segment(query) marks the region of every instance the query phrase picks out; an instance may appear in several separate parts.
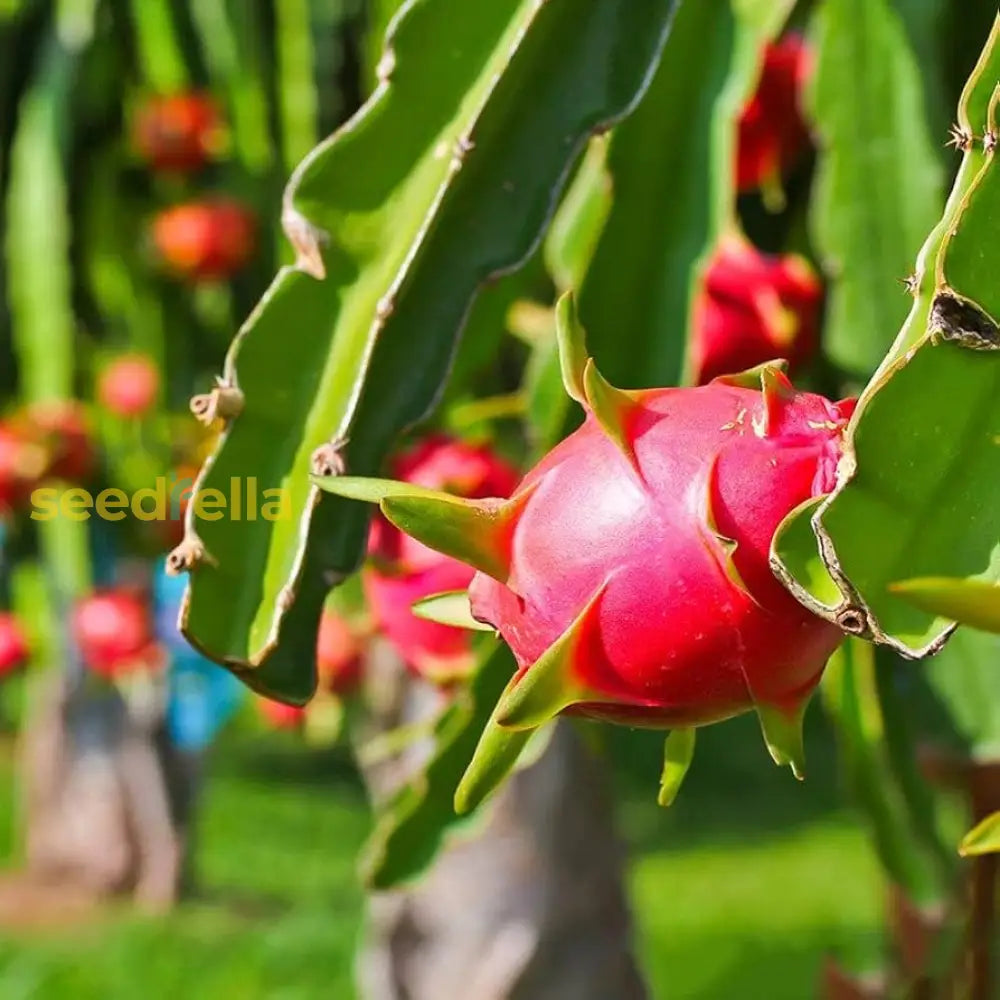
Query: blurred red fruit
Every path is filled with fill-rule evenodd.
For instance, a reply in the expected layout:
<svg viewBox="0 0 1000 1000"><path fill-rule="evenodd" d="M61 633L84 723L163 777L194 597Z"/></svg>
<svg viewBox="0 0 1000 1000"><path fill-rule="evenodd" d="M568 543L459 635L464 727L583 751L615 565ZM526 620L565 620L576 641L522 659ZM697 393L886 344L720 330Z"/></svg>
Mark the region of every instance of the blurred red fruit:
<svg viewBox="0 0 1000 1000"><path fill-rule="evenodd" d="M321 619L317 640L317 662L320 686L331 693L341 695L350 692L360 680L362 661L362 646L356 634L341 616L326 610Z"/></svg>
<svg viewBox="0 0 1000 1000"><path fill-rule="evenodd" d="M95 469L96 457L92 438L83 406L75 400L54 400L30 405L11 418L11 427L22 439L43 450L46 460L39 479L56 479L77 483L87 480Z"/></svg>
<svg viewBox="0 0 1000 1000"><path fill-rule="evenodd" d="M303 725L305 718L305 709L288 705L259 696L257 700L258 709L265 720L273 729L295 729Z"/></svg>
<svg viewBox="0 0 1000 1000"><path fill-rule="evenodd" d="M146 413L154 403L158 394L160 381L159 372L152 359L143 354L126 354L118 357L105 367L98 380L97 394L102 405L112 413L121 417L137 417Z"/></svg>
<svg viewBox="0 0 1000 1000"><path fill-rule="evenodd" d="M413 603L436 593L465 589L471 581L474 571L459 561L436 552L404 534L378 514L372 525L369 540L370 563L362 575L364 591L378 630L385 635L414 673L444 684L466 674L472 665L469 635L466 631L417 618L411 610ZM471 498L508 497L519 480L519 473L487 447L478 447L441 435L431 436L397 458L392 469L393 477L422 486Z"/></svg>
<svg viewBox="0 0 1000 1000"><path fill-rule="evenodd" d="M122 590L109 590L97 593L78 602L74 610L72 620L72 633L82 658L88 667L102 676L113 677L140 667L149 667L155 660L155 648L149 611L144 601L137 594Z"/></svg>
<svg viewBox="0 0 1000 1000"><path fill-rule="evenodd" d="M763 254L746 241L731 236L721 243L706 272L704 287L693 308L692 370L695 384L704 384L721 375L740 372L777 358L788 359L792 371L808 362L816 352L822 286L817 276L802 258L795 256L771 256Z"/></svg>
<svg viewBox="0 0 1000 1000"><path fill-rule="evenodd" d="M26 439L14 426L0 422L0 515L17 507L24 503L45 471L47 460L46 452L39 444Z"/></svg>
<svg viewBox="0 0 1000 1000"><path fill-rule="evenodd" d="M217 281L229 278L247 263L255 249L255 221L251 212L240 203L232 200L219 199L179 205L158 214L152 224L153 243L164 264L177 275L191 281Z"/></svg>
<svg viewBox="0 0 1000 1000"><path fill-rule="evenodd" d="M223 119L218 106L212 98L204 94L193 92L151 98L144 103L137 113L134 124L134 145L140 156L155 170L189 172L200 169L218 153L224 133Z"/></svg>
<svg viewBox="0 0 1000 1000"><path fill-rule="evenodd" d="M811 69L811 50L800 36L791 34L766 47L761 73L756 91L744 108L739 121L737 165L737 185L740 193L761 188L775 190L780 189L780 179L792 167L809 144L809 133L800 108L800 96Z"/></svg>
<svg viewBox="0 0 1000 1000"><path fill-rule="evenodd" d="M27 661L29 654L29 648L26 636L21 626L15 617L7 612L0 612L0 680L15 671Z"/></svg>

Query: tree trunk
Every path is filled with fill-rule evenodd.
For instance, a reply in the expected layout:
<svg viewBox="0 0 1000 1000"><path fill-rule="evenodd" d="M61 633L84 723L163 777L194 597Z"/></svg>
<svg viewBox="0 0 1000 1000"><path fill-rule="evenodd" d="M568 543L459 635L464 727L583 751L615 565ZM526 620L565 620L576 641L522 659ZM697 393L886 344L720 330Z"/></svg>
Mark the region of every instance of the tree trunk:
<svg viewBox="0 0 1000 1000"><path fill-rule="evenodd" d="M452 837L425 876L413 887L374 895L370 901L370 939L358 962L359 983L364 1000L439 1000L452 997L476 1000L642 1000L647 996L632 950L630 917L623 882L623 852L612 827L612 805L603 782L602 768L569 723L561 722L540 760L517 772L495 796L482 825ZM439 695L407 679L395 713L395 724L426 717L438 708ZM422 764L426 748L392 767L372 770L366 776L377 800ZM388 690L384 665L373 670L381 692ZM384 730L390 712L380 720Z"/></svg>
<svg viewBox="0 0 1000 1000"><path fill-rule="evenodd" d="M22 745L22 770L28 875L43 885L87 890L98 898L129 893L145 908L160 911L171 906L178 895L184 850L185 784L163 730L162 692L151 686L131 691L127 700L116 688L54 674L41 681L26 724Z"/></svg>

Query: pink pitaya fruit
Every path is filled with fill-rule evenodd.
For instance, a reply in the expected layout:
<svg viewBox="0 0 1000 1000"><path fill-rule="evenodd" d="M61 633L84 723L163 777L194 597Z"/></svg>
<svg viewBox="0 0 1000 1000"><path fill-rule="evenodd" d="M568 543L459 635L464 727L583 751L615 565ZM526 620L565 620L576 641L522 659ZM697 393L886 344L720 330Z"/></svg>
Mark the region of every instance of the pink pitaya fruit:
<svg viewBox="0 0 1000 1000"><path fill-rule="evenodd" d="M670 799L693 751L693 728L756 709L774 759L802 772L801 716L828 658L842 639L841 631L802 607L771 573L770 545L780 522L798 505L834 487L844 430L853 405L794 390L778 364L696 388L622 391L607 384L585 353L570 299L562 301L559 312L564 379L568 390L587 410L587 421L529 472L509 500L462 501L395 483L340 479L329 487L344 495L380 500L384 514L400 528L479 569L470 587L472 615L497 629L513 651L519 667L494 712L493 724L513 730L532 729L563 711L633 725L672 728L662 802Z"/></svg>
<svg viewBox="0 0 1000 1000"><path fill-rule="evenodd" d="M794 255L773 256L762 253L742 237L730 236L722 241L708 265L702 290L694 304L691 352L692 380L697 384L704 384L721 375L744 371L776 358L787 359L792 373L812 360L818 347L819 315L823 289L820 280L804 258Z"/></svg>
<svg viewBox="0 0 1000 1000"><path fill-rule="evenodd" d="M449 683L467 674L473 663L469 636L464 630L415 616L411 608L416 602L435 594L467 588L475 570L457 559L442 554L401 532L386 519L377 517L372 524L369 541L369 563L362 575L363 589L377 629L385 635L414 673L439 683ZM507 496L517 483L518 473L487 447L476 446L442 435L431 435L397 458L392 471L400 479L423 489L447 490L462 497Z"/></svg>

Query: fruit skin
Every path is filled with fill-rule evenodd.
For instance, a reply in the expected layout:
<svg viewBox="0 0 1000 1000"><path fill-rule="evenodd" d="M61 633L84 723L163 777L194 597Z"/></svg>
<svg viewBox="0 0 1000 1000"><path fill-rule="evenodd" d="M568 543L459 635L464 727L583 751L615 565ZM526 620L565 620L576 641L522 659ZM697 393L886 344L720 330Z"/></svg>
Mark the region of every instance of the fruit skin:
<svg viewBox="0 0 1000 1000"><path fill-rule="evenodd" d="M322 615L317 637L317 665L320 687L333 694L345 695L356 689L361 677L363 651L361 642L355 630L337 613L327 610Z"/></svg>
<svg viewBox="0 0 1000 1000"><path fill-rule="evenodd" d="M71 626L75 643L85 664L94 672L107 678L114 678L137 669L148 668L157 664L157 647L153 636L150 612L144 600L134 592L118 589L97 592L79 601L73 610Z"/></svg>
<svg viewBox="0 0 1000 1000"><path fill-rule="evenodd" d="M143 416L153 405L159 392L160 384L159 370L151 358L142 354L125 354L116 358L103 369L98 380L97 396L104 407L117 416L128 418Z"/></svg>
<svg viewBox="0 0 1000 1000"><path fill-rule="evenodd" d="M251 258L255 249L256 224L253 214L240 202L222 198L177 205L158 214L152 222L152 241L165 267L178 276L192 282L225 280L241 269Z"/></svg>
<svg viewBox="0 0 1000 1000"><path fill-rule="evenodd" d="M705 387L618 393L619 402L632 408L622 417L623 447L607 433L608 418L590 413L586 422L528 473L512 499L526 495L510 542L509 575L504 583L478 572L469 590L474 617L495 627L510 646L520 667L513 691L545 653L567 635L571 640L563 656L565 700L556 704L582 714L632 724L677 727L702 726L755 708L778 711L790 721L800 712L843 634L799 605L771 573L769 546L780 521L800 503L833 487L849 405L795 391L783 374L773 369L764 373L764 393L718 380Z"/></svg>
<svg viewBox="0 0 1000 1000"><path fill-rule="evenodd" d="M777 358L787 359L792 373L809 363L818 348L820 314L823 292L822 283L806 261L797 255L764 255L742 237L728 236L721 241L706 270L702 288L693 308L691 356L692 382L704 384L721 375L741 372Z"/></svg>
<svg viewBox="0 0 1000 1000"><path fill-rule="evenodd" d="M780 178L789 171L809 145L809 133L800 108L800 98L812 66L812 52L800 35L789 34L766 47L757 89L742 111L738 126L737 166L737 188L741 193L762 188L780 188Z"/></svg>
<svg viewBox="0 0 1000 1000"><path fill-rule="evenodd" d="M473 664L469 634L460 629L416 617L411 610L413 603L434 594L467 588L475 573L469 566L447 555L443 555L398 530L380 515L373 521L369 539L369 563L362 575L363 590L377 630L386 636L413 673L445 684L467 674ZM508 496L517 484L519 473L487 447L473 445L437 433L426 438L394 460L392 472L399 479L425 488L447 490L462 497Z"/></svg>
<svg viewBox="0 0 1000 1000"><path fill-rule="evenodd" d="M24 631L16 617L8 612L0 611L0 679L10 675L27 662L30 653L28 641Z"/></svg>
<svg viewBox="0 0 1000 1000"><path fill-rule="evenodd" d="M200 169L213 159L219 150L224 131L224 121L219 107L210 96L197 92L185 92L170 95L151 97L139 108L134 121L133 141L137 154L155 170L173 172L192 172Z"/></svg>

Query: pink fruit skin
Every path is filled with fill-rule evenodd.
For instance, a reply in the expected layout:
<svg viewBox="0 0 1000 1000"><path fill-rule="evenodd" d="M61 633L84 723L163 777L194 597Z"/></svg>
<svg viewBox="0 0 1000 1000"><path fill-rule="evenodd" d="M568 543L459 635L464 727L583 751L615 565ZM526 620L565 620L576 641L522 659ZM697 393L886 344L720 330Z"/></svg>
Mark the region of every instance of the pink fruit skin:
<svg viewBox="0 0 1000 1000"><path fill-rule="evenodd" d="M527 475L514 497L533 489L513 532L509 587L478 572L470 590L474 616L496 627L513 650L523 676L604 588L588 616L572 661L572 673L592 695L575 709L583 714L634 724L686 727L721 720L763 704L793 712L816 686L826 661L843 637L838 629L803 609L773 576L769 566L769 545L781 519L803 500L833 487L841 434L852 404L833 404L819 396L796 392L782 375L765 399L760 392L717 382L701 388L649 390L635 395L639 402L628 431L642 479L592 416ZM736 541L732 576L727 571L726 547L717 534Z"/></svg>
<svg viewBox="0 0 1000 1000"><path fill-rule="evenodd" d="M102 676L111 677L151 662L154 648L149 612L145 604L138 595L122 590L110 590L95 594L80 601L74 609L72 623L73 635L82 658L89 668Z"/></svg>
<svg viewBox="0 0 1000 1000"><path fill-rule="evenodd" d="M723 240L706 271L703 289L694 306L691 357L694 383L704 384L721 375L741 372L770 360L785 358L793 373L811 360L817 351L822 284L804 259L793 255L778 256L764 255L743 239L732 237Z"/></svg>
<svg viewBox="0 0 1000 1000"><path fill-rule="evenodd" d="M29 648L26 636L20 624L13 615L7 612L0 612L0 680L14 672L27 661L29 654Z"/></svg>
<svg viewBox="0 0 1000 1000"><path fill-rule="evenodd" d="M344 619L332 612L326 610L322 616L317 638L317 663L320 685L330 692L339 695L347 694L357 686L360 680L362 665L362 646L355 633Z"/></svg>
<svg viewBox="0 0 1000 1000"><path fill-rule="evenodd" d="M740 192L750 191L778 181L793 165L809 144L809 134L800 107L801 93L811 71L812 53L805 41L797 34L789 34L766 48L757 89L744 108L739 121L737 163L737 187Z"/></svg>
<svg viewBox="0 0 1000 1000"><path fill-rule="evenodd" d="M378 514L373 522L369 539L370 564L362 574L364 592L378 630L391 642L408 666L418 675L444 681L466 674L472 663L469 634L463 630L415 617L411 610L413 603L437 593L465 589L472 580L473 570L459 561L435 551L404 534ZM488 448L476 446L442 435L431 435L395 460L392 471L396 478L428 488L447 491L465 497L508 496L518 483L518 472Z"/></svg>
<svg viewBox="0 0 1000 1000"><path fill-rule="evenodd" d="M119 356L105 368L98 381L97 393L102 405L112 413L121 417L138 417L146 413L154 403L158 395L160 381L158 369L152 359L144 355L135 354Z"/></svg>

